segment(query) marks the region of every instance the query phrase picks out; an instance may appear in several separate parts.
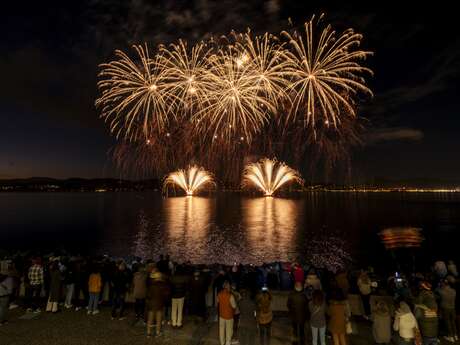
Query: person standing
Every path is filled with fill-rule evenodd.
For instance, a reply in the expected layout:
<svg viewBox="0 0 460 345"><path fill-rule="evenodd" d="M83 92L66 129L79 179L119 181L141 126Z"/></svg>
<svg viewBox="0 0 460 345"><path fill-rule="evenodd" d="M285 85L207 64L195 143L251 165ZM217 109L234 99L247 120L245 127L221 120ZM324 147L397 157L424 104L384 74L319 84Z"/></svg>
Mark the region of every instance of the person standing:
<svg viewBox="0 0 460 345"><path fill-rule="evenodd" d="M380 300L375 304L375 308L372 314L371 319L373 323L372 329L373 333L374 341L375 339L376 344L389 344L391 340L391 318L388 306L384 301Z"/></svg>
<svg viewBox="0 0 460 345"><path fill-rule="evenodd" d="M182 328L183 310L184 302L187 291L187 286L189 282L188 278L185 274L184 270L182 266L177 266L175 274L171 277L170 281L171 285L171 294L172 300L171 304L172 308L171 315L171 319L172 327Z"/></svg>
<svg viewBox="0 0 460 345"><path fill-rule="evenodd" d="M1 326L7 323L7 315L9 308L10 297L13 293L14 283L13 279L8 271L4 269L0 273L0 326Z"/></svg>
<svg viewBox="0 0 460 345"><path fill-rule="evenodd" d="M58 261L52 261L49 267L50 281L49 292L49 296L46 308L46 311L56 313L58 310L58 305L60 297L61 290L62 284L62 276L59 267Z"/></svg>
<svg viewBox="0 0 460 345"><path fill-rule="evenodd" d="M80 260L75 262L74 281L75 281L74 286L74 299L75 311L79 311L84 303L89 300L88 284L89 274L88 270L88 266L85 261ZM83 303L81 300L79 295L83 294Z"/></svg>
<svg viewBox="0 0 460 345"><path fill-rule="evenodd" d="M234 282L231 285L231 293L235 301L236 307L234 311L234 315L233 320L234 318L233 329L233 341L235 342L239 342L238 337L239 335L238 330L239 332L239 327L241 312L239 305L242 298L242 297L238 290L237 291L237 286Z"/></svg>
<svg viewBox="0 0 460 345"><path fill-rule="evenodd" d="M420 285L421 292L415 302L414 314L417 320L424 345L438 345L438 308L436 300L431 288L431 284L426 281L422 281Z"/></svg>
<svg viewBox="0 0 460 345"><path fill-rule="evenodd" d="M287 302L287 306L292 324L294 339L293 344L296 345L298 344L303 345L305 344L305 324L308 318L307 311L308 313L308 300L303 290L303 282L297 282L294 286L294 290L289 294Z"/></svg>
<svg viewBox="0 0 460 345"><path fill-rule="evenodd" d="M113 321L117 316L119 320L123 320L125 318L124 315L125 300L126 294L130 284L130 278L129 273L124 262L120 262L118 266L116 271L113 277L112 283L113 295L112 308L111 317Z"/></svg>
<svg viewBox="0 0 460 345"><path fill-rule="evenodd" d="M306 277L304 287L305 288L311 287L313 291L314 290L322 290L322 287L321 282L315 270L314 269L310 269Z"/></svg>
<svg viewBox="0 0 460 345"><path fill-rule="evenodd" d="M28 275L30 290L31 302L31 306L30 310L37 313L41 312L40 307L41 293L44 282L44 273L40 258L35 258L32 262L32 266L29 268Z"/></svg>
<svg viewBox="0 0 460 345"><path fill-rule="evenodd" d="M153 328L153 323L156 322L156 336L160 336L163 317L165 310L170 294L170 288L163 274L154 270L150 275L149 281L148 281L146 305L147 313L147 335L149 338L152 334Z"/></svg>
<svg viewBox="0 0 460 345"><path fill-rule="evenodd" d="M91 315L91 314L95 315L99 313L98 307L99 303L99 296L101 292L102 288L102 279L98 269L94 268L91 273L88 280L88 286L89 298L87 315Z"/></svg>
<svg viewBox="0 0 460 345"><path fill-rule="evenodd" d="M190 283L189 295L190 301L190 313L199 317L205 320L207 315L206 298L206 294L208 290L209 284L209 277L203 272L195 271L192 279Z"/></svg>
<svg viewBox="0 0 460 345"><path fill-rule="evenodd" d="M371 281L369 277L367 272L363 270L359 276L357 280L357 283L363 304L364 310L364 318L368 319L370 315L370 305L371 285Z"/></svg>
<svg viewBox="0 0 460 345"><path fill-rule="evenodd" d="M399 336L399 345L410 345L414 344L415 334L415 330L418 328L416 319L415 318L406 302L400 302L399 307L396 311L394 320L393 329L398 332Z"/></svg>
<svg viewBox="0 0 460 345"><path fill-rule="evenodd" d="M339 289L340 288L342 290L343 296L347 297L349 292L350 286L348 278L348 272L345 270L340 270L335 276L335 281Z"/></svg>
<svg viewBox="0 0 460 345"><path fill-rule="evenodd" d="M347 345L346 332L346 325L350 316L350 312L345 298L341 289L336 289L334 293L332 294L328 309L328 313L330 317L329 324L329 330L332 335L334 345Z"/></svg>
<svg viewBox="0 0 460 345"><path fill-rule="evenodd" d="M68 309L72 307L73 294L74 294L75 281L74 262L69 262L67 266L66 270L64 274L65 278L64 277L65 290L66 292L65 301L64 305L66 309Z"/></svg>
<svg viewBox="0 0 460 345"><path fill-rule="evenodd" d="M147 290L147 274L144 266L139 266L136 273L134 274L133 279L132 285L133 291L133 296L135 300L135 306L134 306L136 318L138 321L139 319L144 320L145 318L145 302Z"/></svg>
<svg viewBox="0 0 460 345"><path fill-rule="evenodd" d="M448 279L444 280L441 286L437 291L438 295L440 296L440 300L441 314L444 321L446 325L447 333L448 333L446 338L449 342L453 342L458 340L457 332L456 319L456 312L455 308L456 302L456 290L452 286ZM448 276L448 278L453 278L451 282L455 282L455 278Z"/></svg>
<svg viewBox="0 0 460 345"><path fill-rule="evenodd" d="M273 317L271 305L272 295L267 288L262 288L261 292L256 295L256 318L258 325L259 333L260 345L269 345L271 338L271 328Z"/></svg>
<svg viewBox="0 0 460 345"><path fill-rule="evenodd" d="M221 345L230 345L232 340L233 333L234 313L237 306L234 297L231 293L231 289L229 281L224 281L222 290L219 293L217 297L218 308L219 318L219 336Z"/></svg>
<svg viewBox="0 0 460 345"><path fill-rule="evenodd" d="M324 295L321 290L314 290L312 297L312 299L309 303L310 319L310 323L312 334L312 345L318 345L318 334L320 341L321 345L326 345L325 335L326 325L326 307Z"/></svg>

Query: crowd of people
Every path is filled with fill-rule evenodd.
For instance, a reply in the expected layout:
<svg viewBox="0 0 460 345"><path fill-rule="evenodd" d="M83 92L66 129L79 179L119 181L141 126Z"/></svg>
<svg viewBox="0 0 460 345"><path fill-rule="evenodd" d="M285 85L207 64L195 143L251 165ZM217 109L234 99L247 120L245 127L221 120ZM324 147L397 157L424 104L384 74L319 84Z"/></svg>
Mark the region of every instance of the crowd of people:
<svg viewBox="0 0 460 345"><path fill-rule="evenodd" d="M291 321L293 344L306 344L306 324L311 332L311 343L325 345L329 335L334 345L346 345L350 334L357 332L357 321L371 325L375 344L390 344L395 338L399 344L437 344L442 335L449 342L458 342L456 289L458 284L458 273L454 263L436 262L431 269L424 273L393 272L384 279L371 269L333 272L297 263L273 263L256 267L252 265L210 266L174 263L168 256L162 256L157 260L142 260L138 258L118 260L107 257L37 256L15 256L2 262L0 276L0 325L6 325L9 308L21 306L29 313L58 312L62 309L85 311L90 318L99 314L101 307L111 307L111 320L124 320L127 315L127 301L131 305L137 322L145 324L147 337L161 336L166 324L174 329L184 327L184 314L205 320L212 316L215 309L219 326L220 345L227 345L237 342L242 299L246 298L253 301L255 318L258 326L260 345L270 344L274 317L272 305L275 291L289 291L286 306ZM351 295L359 297L360 312L353 310L350 300Z"/></svg>

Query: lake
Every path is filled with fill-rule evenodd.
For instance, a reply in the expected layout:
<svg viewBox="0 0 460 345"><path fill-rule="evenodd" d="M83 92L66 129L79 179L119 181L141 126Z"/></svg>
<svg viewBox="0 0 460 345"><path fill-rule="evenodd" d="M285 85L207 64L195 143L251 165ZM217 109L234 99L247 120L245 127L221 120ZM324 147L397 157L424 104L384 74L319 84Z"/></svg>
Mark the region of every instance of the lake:
<svg viewBox="0 0 460 345"><path fill-rule="evenodd" d="M58 248L89 254L108 254L118 256L134 255L146 258L169 252L174 260L198 263L230 263L237 262L257 264L264 262L293 260L297 258L309 260L318 265L336 267L351 260L359 264L386 265L392 257L384 250L377 233L387 226L414 226L422 228L425 240L421 249L411 250L411 256L426 262L436 258L457 258L460 226L460 193L364 193L316 192L290 198L247 197L236 193L221 193L211 196L177 197L162 198L159 192L116 192L110 193L0 193L0 248L9 250L24 249L52 250Z"/></svg>

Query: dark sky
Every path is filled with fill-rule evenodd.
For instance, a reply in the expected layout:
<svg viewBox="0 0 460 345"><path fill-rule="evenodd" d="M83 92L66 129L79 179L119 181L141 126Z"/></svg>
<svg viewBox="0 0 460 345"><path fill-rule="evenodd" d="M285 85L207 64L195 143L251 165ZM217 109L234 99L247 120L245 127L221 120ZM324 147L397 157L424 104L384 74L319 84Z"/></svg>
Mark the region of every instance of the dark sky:
<svg viewBox="0 0 460 345"><path fill-rule="evenodd" d="M460 80L460 40L457 11L447 3L433 2L428 6L421 3L409 9L400 8L401 3L385 2L385 7L377 10L342 1L342 5L315 6L312 1L288 0L255 1L206 0L158 1L136 0L78 0L80 1L9 2L8 7L2 3L0 53L0 178L47 176L62 178L75 176L86 177L102 177L117 176L107 154L114 141L94 108L98 64L112 59L114 49L128 49L131 44L147 41L152 46L158 43L168 43L181 38L199 40L207 35L228 33L231 29L242 30L249 26L256 32L277 32L288 27L288 17L296 25L300 25L315 13L325 12L327 20L339 30L351 27L364 34L363 47L376 53L366 63L376 74L369 82L376 96L361 108L360 114L370 120L365 145L353 152L352 175L356 181L370 180L375 177L394 179L411 178L429 178L460 182L460 124L458 84Z"/></svg>

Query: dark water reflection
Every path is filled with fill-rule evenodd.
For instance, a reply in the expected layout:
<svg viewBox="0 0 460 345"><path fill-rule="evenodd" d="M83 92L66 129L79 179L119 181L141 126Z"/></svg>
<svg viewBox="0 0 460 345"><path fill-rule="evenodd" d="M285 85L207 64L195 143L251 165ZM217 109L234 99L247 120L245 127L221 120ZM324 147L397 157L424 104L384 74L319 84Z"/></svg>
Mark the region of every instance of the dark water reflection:
<svg viewBox="0 0 460 345"><path fill-rule="evenodd" d="M460 198L458 194L421 194L375 193L363 194L335 193L317 193L295 198L251 198L225 192L214 197L174 197L163 199L159 193L134 193L0 193L0 247L9 249L20 248L55 249L61 247L87 253L108 253L121 256L132 254L144 257L156 256L160 253L169 253L176 260L200 263L220 262L224 263L241 262L254 264L278 260L289 260L298 257L307 258L321 264L335 266L351 259L373 261L385 260L385 254L376 234L385 227L409 225L423 227L426 240L420 256L456 256L460 225Z"/></svg>

